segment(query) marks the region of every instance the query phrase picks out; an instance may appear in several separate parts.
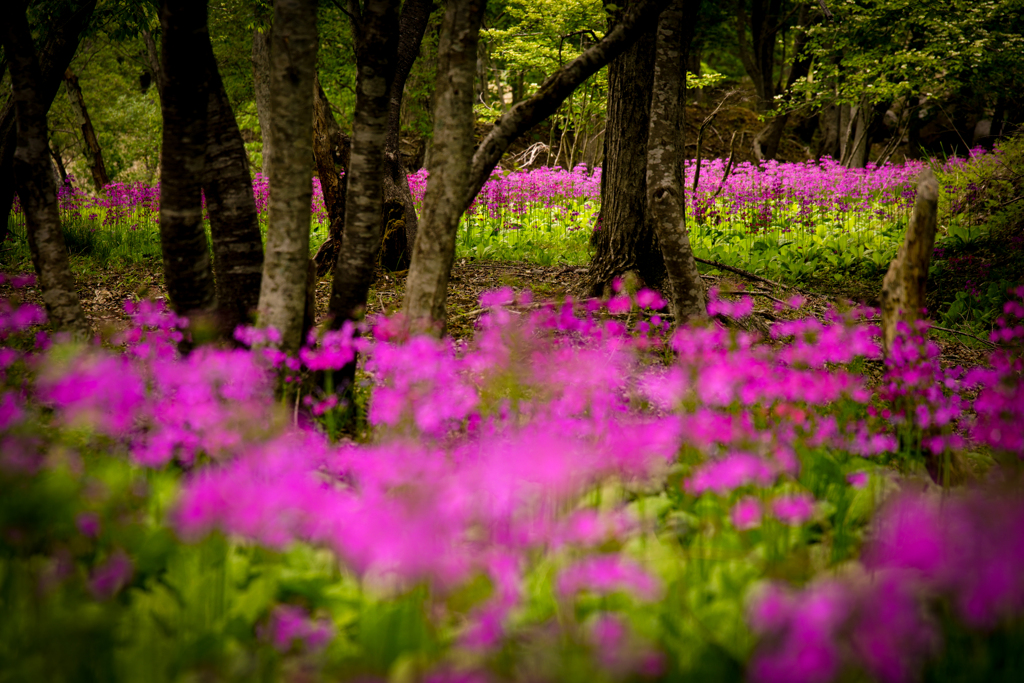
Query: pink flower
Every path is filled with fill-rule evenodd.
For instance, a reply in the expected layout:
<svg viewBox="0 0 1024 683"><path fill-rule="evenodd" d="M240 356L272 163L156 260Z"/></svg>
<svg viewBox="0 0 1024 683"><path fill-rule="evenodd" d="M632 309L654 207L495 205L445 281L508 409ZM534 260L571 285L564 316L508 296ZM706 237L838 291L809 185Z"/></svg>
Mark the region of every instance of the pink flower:
<svg viewBox="0 0 1024 683"><path fill-rule="evenodd" d="M772 503L771 508L775 517L785 524L791 526L798 526L810 519L813 513L813 499L810 495L802 493L778 497Z"/></svg>
<svg viewBox="0 0 1024 683"><path fill-rule="evenodd" d="M868 473L861 471L850 473L847 477L847 481L853 488L858 489L864 488L868 482Z"/></svg>
<svg viewBox="0 0 1024 683"><path fill-rule="evenodd" d="M127 585L134 573L134 565L128 556L121 550L117 550L108 557L106 561L93 570L89 583L89 589L98 600L105 600L111 598Z"/></svg>
<svg viewBox="0 0 1024 683"><path fill-rule="evenodd" d="M310 651L316 651L327 645L334 636L334 627L328 619L312 619L306 610L298 606L281 604L275 607L271 614L268 635L275 648L281 652L287 652L297 647Z"/></svg>
<svg viewBox="0 0 1024 683"><path fill-rule="evenodd" d="M599 594L605 594L617 591L631 592L642 599L650 601L657 599L660 593L660 586L658 581L633 561L614 555L602 555L584 559L563 570L557 581L558 591L564 597L569 597L581 590L589 590Z"/></svg>
<svg viewBox="0 0 1024 683"><path fill-rule="evenodd" d="M762 511L761 505L758 499L751 497L745 497L738 501L734 506L731 513L732 524L739 530L747 530L758 527L761 523Z"/></svg>

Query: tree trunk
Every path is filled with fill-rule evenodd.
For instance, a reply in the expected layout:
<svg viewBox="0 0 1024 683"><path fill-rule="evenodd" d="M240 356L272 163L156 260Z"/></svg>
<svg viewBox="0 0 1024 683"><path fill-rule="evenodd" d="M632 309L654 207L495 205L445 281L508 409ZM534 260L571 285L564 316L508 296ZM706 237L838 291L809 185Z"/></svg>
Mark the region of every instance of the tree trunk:
<svg viewBox="0 0 1024 683"><path fill-rule="evenodd" d="M412 264L406 284L405 307L409 322L415 331L432 331L443 335L446 320L445 307L448 279L454 255L457 226L464 209L466 188L470 181L473 140L473 111L474 81L479 33L486 0L449 0L443 20L438 49L439 60L435 90L435 105L430 174L423 204L422 223L413 250Z"/></svg>
<svg viewBox="0 0 1024 683"><path fill-rule="evenodd" d="M207 131L203 185L211 231L217 307L217 320L222 338L231 339L236 326L251 324L259 299L263 261L263 246L244 144L220 76L211 46L207 45L208 82Z"/></svg>
<svg viewBox="0 0 1024 683"><path fill-rule="evenodd" d="M142 30L142 34L147 50L146 56L149 67L152 73L152 78L157 88L158 95L162 100L164 88L164 79L160 65L160 57L155 40L149 30Z"/></svg>
<svg viewBox="0 0 1024 683"><path fill-rule="evenodd" d="M774 108L775 82L773 77L775 61L774 55L779 26L782 0L752 0L750 15L746 12L745 0L740 0L737 4L737 15L736 24L739 53L745 69L753 81L758 99L756 103L757 112L762 113ZM750 32L750 39L748 42L747 33L748 28Z"/></svg>
<svg viewBox="0 0 1024 683"><path fill-rule="evenodd" d="M776 158L783 133L791 117L791 113L787 112L772 117L754 139L753 145L754 157L759 160L771 160ZM800 30L794 41L794 60L783 91L788 99L796 82L808 75L812 59L808 56L801 57L801 53L805 47L808 41L806 30ZM812 19L811 11L808 5L802 5L800 10L799 23L806 28Z"/></svg>
<svg viewBox="0 0 1024 683"><path fill-rule="evenodd" d="M314 99L313 152L323 198L329 219L328 239L321 245L313 259L316 265L316 279L320 278L333 271L341 248L345 217L345 199L349 175L348 171L351 157L351 138L342 132L335 119L329 103L316 75L314 75Z"/></svg>
<svg viewBox="0 0 1024 683"><path fill-rule="evenodd" d="M12 98L15 104L17 124L17 147L14 153L13 166L15 181L25 215L31 255L50 321L60 329L84 337L89 330L76 290L61 229L56 190L51 166L47 132L47 103L40 86L45 83L41 75L25 13L25 4L19 3L14 8L10 8L0 34L11 74Z"/></svg>
<svg viewBox="0 0 1024 683"><path fill-rule="evenodd" d="M37 83L36 90L45 114L51 105L62 80L64 72L70 64L78 45L82 33L88 25L96 5L96 0L85 0L81 6L58 19L56 27L48 33L46 41L36 57L41 80ZM8 232L7 227L15 193L15 181L13 167L17 139L15 115L15 99L9 96L0 115L0 245L6 240Z"/></svg>
<svg viewBox="0 0 1024 683"><path fill-rule="evenodd" d="M270 92L270 137L272 148L269 165L270 185L269 223L259 306L259 325L276 329L282 336L281 349L294 355L301 345L302 328L306 297L312 189L308 163L312 157L313 89L317 49L316 0L276 0L275 5L271 47Z"/></svg>
<svg viewBox="0 0 1024 683"><path fill-rule="evenodd" d="M262 30L256 27L253 31L253 40L251 56L254 84L254 94L262 142L262 173L265 178L269 177L269 160L272 155L272 144L270 130L271 95L270 88L270 49L273 27Z"/></svg>
<svg viewBox="0 0 1024 683"><path fill-rule="evenodd" d="M198 316L203 319L214 313L215 293L209 248L204 227L201 195L207 139L208 71L202 55L209 44L206 0L164 0L160 14L162 29L162 79L165 85L162 100L163 124L159 223L166 285L173 310L180 315ZM193 324L193 335L205 331Z"/></svg>
<svg viewBox="0 0 1024 683"><path fill-rule="evenodd" d="M391 86L388 114L388 128L384 153L384 203L382 223L384 227L381 259L382 265L392 270L400 270L408 267L418 228L418 218L400 149L401 111L405 84L413 64L418 56L423 38L435 0L407 0L403 5L399 23L399 35L394 79Z"/></svg>
<svg viewBox="0 0 1024 683"><path fill-rule="evenodd" d="M84 97L76 75L69 69L65 70L64 81L69 99L76 116L90 160L89 165L95 188L99 194L110 181L104 163L101 150L85 104Z"/></svg>
<svg viewBox="0 0 1024 683"><path fill-rule="evenodd" d="M598 225L590 238L594 251L588 276L588 287L592 296L599 296L613 279L629 271L636 271L645 283L653 286L665 277L665 267L653 224L647 212L647 178L648 142L655 56L656 30L653 25L650 33L644 36L609 66L604 162L601 180L601 208Z"/></svg>
<svg viewBox="0 0 1024 683"><path fill-rule="evenodd" d="M650 119L646 177L648 208L662 253L668 277L670 307L678 326L688 320L706 317L706 298L703 284L694 260L685 220L684 167L685 163L684 138L686 39L684 32L684 16L694 16L693 0L675 0L663 11L658 25Z"/></svg>
<svg viewBox="0 0 1024 683"><path fill-rule="evenodd" d="M884 277L881 298L883 344L887 353L891 353L893 342L897 335L897 325L901 322L909 323L918 319L925 304L925 291L936 231L938 184L936 177L930 169L926 169L918 179L917 196L912 216L907 228L904 242Z"/></svg>
<svg viewBox="0 0 1024 683"><path fill-rule="evenodd" d="M382 225L384 145L388 130L388 111L391 85L394 77L398 29L398 0L366 0L359 18L357 38L357 79L351 155L345 203L345 218L342 245L334 271L330 307L333 327L340 327L344 321L360 319L364 312L382 236Z"/></svg>
<svg viewBox="0 0 1024 683"><path fill-rule="evenodd" d="M49 150L57 170L58 176L61 186L67 186L69 183L68 175L62 156L60 149L51 141L49 146ZM58 199L59 197L59 190L58 192Z"/></svg>
<svg viewBox="0 0 1024 683"><path fill-rule="evenodd" d="M466 78L471 78L475 64L463 65L463 54L441 56L442 65L456 62L458 87L454 86L444 70L438 71L438 88L436 92L434 146L443 138L442 145L431 147L429 167L432 179L438 170L444 169L443 178L434 181L434 194L424 205L406 287L405 304L407 318L417 327L443 332L445 319L445 299L449 275L454 256L458 220L478 193L503 155L517 138L538 123L552 115L577 86L625 51L642 34L653 26L667 0L647 0L632 7L623 20L600 41L546 79L534 95L506 111L496 122L473 154L470 172L464 176L460 161L453 159L450 152L468 151L472 144L472 84L466 84ZM458 39L457 43L462 49L475 46L476 39ZM468 111L455 113L457 122L446 118L460 105ZM460 177L465 179L462 187L451 187ZM453 42L450 37L444 44L450 51ZM428 178L428 197L432 181ZM458 135L466 138L464 146Z"/></svg>

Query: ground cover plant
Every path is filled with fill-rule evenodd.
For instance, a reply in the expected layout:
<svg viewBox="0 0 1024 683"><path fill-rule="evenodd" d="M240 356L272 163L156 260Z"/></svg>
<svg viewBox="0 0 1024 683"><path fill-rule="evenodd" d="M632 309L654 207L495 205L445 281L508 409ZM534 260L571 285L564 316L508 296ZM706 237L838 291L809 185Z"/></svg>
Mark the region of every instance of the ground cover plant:
<svg viewBox="0 0 1024 683"><path fill-rule="evenodd" d="M379 317L361 337L350 327L312 337L297 359L282 358L265 331L238 330L247 350L201 348L182 358L176 348L188 326L155 303L126 304L133 328L90 345L73 345L40 332L41 309L16 301L33 279L18 277L2 310L0 587L6 617L0 627L0 667L10 679L171 679L528 680L680 679L785 681L958 679L1018 676L1024 590L1022 519L1024 289L1004 306L985 368L943 368L922 324L905 334L883 362L869 310L834 312L824 320L795 314L765 338L714 322L668 334L656 292L620 293L605 303L541 305L506 288L481 297L486 314L468 345L402 335L400 320ZM353 406L370 429L363 441L337 440L338 397L313 390L284 405L273 399L275 366L295 375L339 368L358 351L364 355L367 379ZM988 476L959 491L930 484L926 468L947 485L964 459L988 470ZM753 303L713 298L709 312L721 318L745 318Z"/></svg>

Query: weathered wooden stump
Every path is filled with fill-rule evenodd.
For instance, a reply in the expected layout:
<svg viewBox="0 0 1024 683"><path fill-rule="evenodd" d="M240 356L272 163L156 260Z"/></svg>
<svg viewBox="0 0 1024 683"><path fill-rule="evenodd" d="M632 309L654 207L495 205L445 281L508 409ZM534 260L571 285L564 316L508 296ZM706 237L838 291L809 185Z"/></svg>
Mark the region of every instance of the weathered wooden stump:
<svg viewBox="0 0 1024 683"><path fill-rule="evenodd" d="M892 345L897 333L897 326L900 321L908 323L918 319L924 306L927 278L936 235L937 221L938 182L934 174L929 168L919 176L916 201L903 243L884 277L881 296L881 309L883 342L886 353L891 353Z"/></svg>

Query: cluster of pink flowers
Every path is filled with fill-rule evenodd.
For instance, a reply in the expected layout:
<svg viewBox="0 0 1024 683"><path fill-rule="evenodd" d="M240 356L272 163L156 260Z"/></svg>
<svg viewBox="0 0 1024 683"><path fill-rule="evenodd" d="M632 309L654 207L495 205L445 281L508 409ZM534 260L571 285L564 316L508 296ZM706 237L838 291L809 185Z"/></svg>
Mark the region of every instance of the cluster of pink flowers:
<svg viewBox="0 0 1024 683"><path fill-rule="evenodd" d="M88 426L141 466L185 469L172 517L175 530L187 540L216 531L281 550L298 541L329 549L367 585L391 592L426 582L441 597L482 574L495 590L463 615L461 646L487 650L502 644L513 612L524 603L523 581L540 555L553 558L551 582L560 601L575 601L577 594L624 594L637 601L655 601L663 594L662 580L624 542L650 530L620 502L593 507L585 502L593 490L663 480L668 467L684 463L680 494L720 502L735 529L746 533L770 521L788 535L826 513L799 479L808 451L851 453L839 480L857 488L866 482L860 457L895 451L897 430L913 423L923 432L970 428L979 440L1013 452L1021 440L1020 302L1010 303L996 336L1011 343L993 356L993 368L974 372L966 381L983 386L973 427L967 423L963 373L942 369L927 344L909 339L889 358L882 394L874 394L850 362L881 358L876 329L863 321L869 310L777 324L769 339L715 324L680 329L669 337L653 315L645 327L628 330L617 313L665 305L656 293L618 294L608 303L534 305L528 296L506 288L480 298L487 311L471 344L460 347L428 337L403 338L389 320L312 337L292 367L314 371L336 370L361 354L373 389L367 413L375 435L369 444L334 444L313 422L294 421L273 400L273 364L260 347L274 341L273 331L242 329L237 335L255 351L200 348L181 358L176 349L186 322L149 303L128 306L136 327L116 339L124 354L93 347L42 352L31 361L38 371L34 382L5 388L0 403L1 468L19 468L38 447L18 431L38 405L52 411L53 425ZM1016 497L987 500L970 493L942 506L927 498L901 497L884 512L863 561L882 578L859 582L817 581L800 594L772 586L753 602L750 626L763 637L750 666L756 679L824 681L855 664L886 680L904 680L933 649L936 637L920 614L921 594L952 596L965 620L977 625L1024 609L1023 556L1015 539L1024 522ZM268 637L283 651L301 641L314 650L331 637L325 626L287 605L273 614ZM132 566L115 553L94 579L96 596L111 595L131 577ZM731 302L711 297L717 314L735 317L750 314L750 299ZM603 620L592 633L595 642L630 641ZM876 638L879 623L893 630L890 641ZM873 405L883 400L894 408L881 416ZM839 643L850 628L856 635L848 649Z"/></svg>

